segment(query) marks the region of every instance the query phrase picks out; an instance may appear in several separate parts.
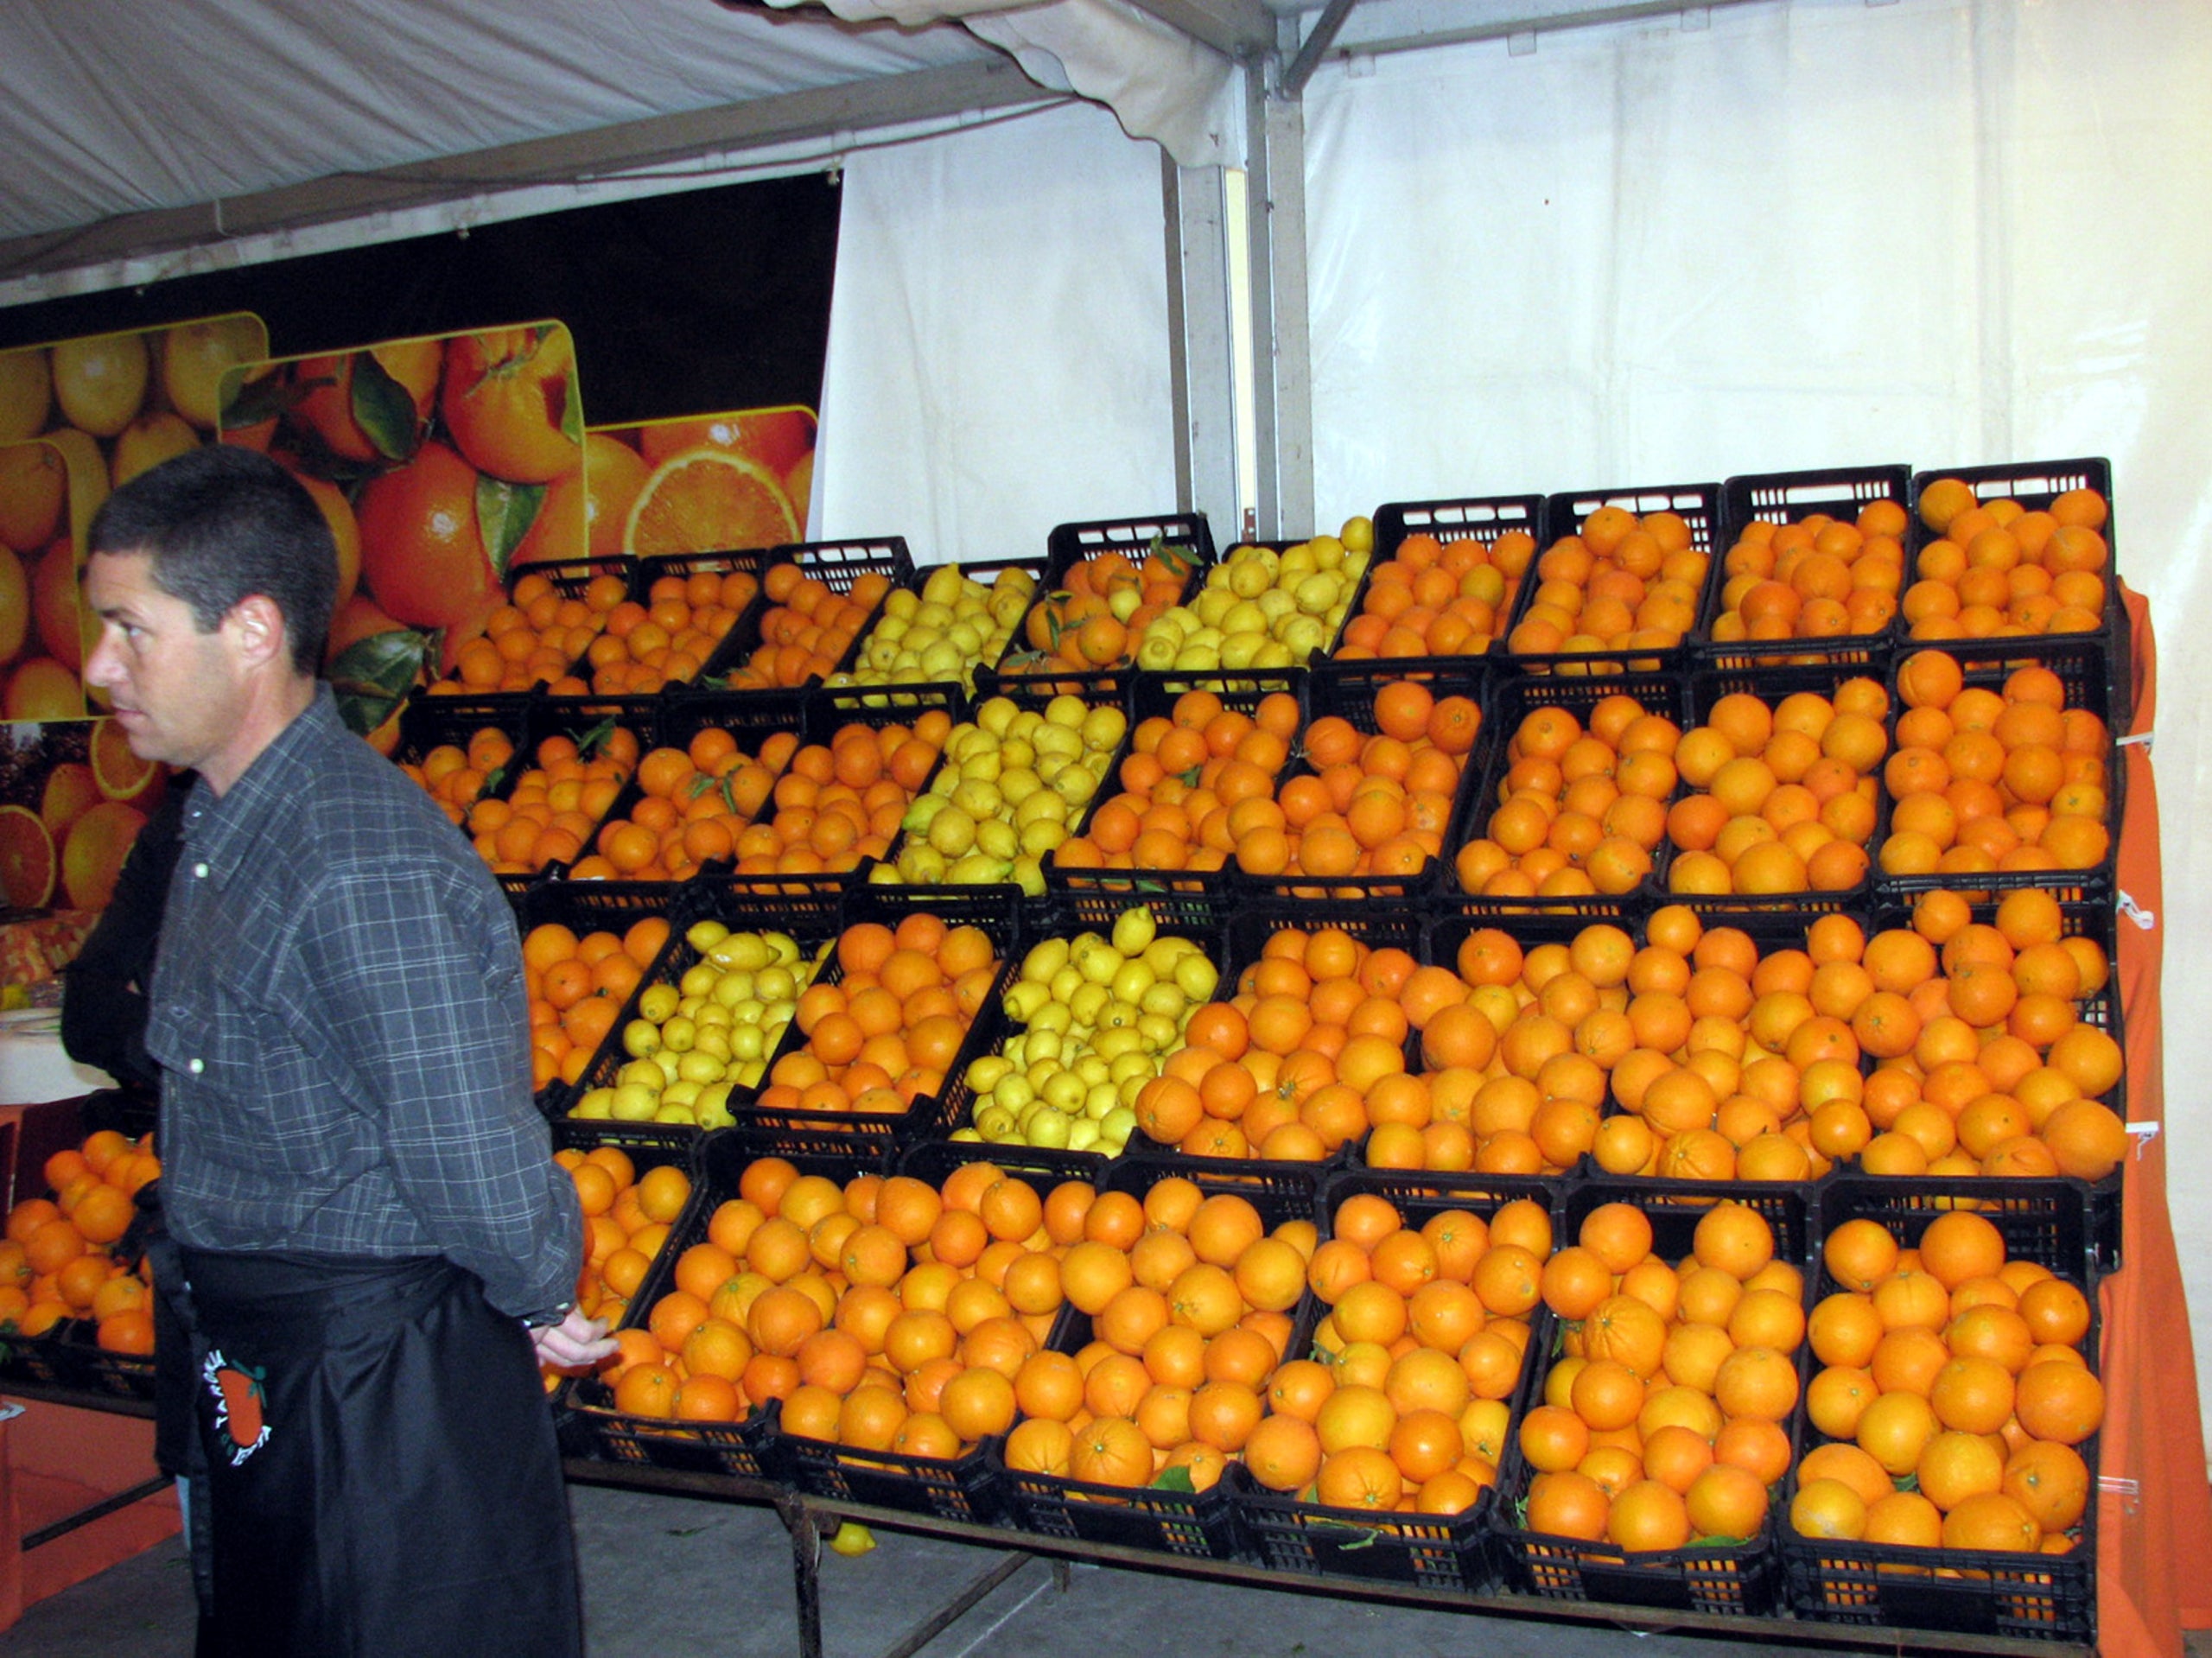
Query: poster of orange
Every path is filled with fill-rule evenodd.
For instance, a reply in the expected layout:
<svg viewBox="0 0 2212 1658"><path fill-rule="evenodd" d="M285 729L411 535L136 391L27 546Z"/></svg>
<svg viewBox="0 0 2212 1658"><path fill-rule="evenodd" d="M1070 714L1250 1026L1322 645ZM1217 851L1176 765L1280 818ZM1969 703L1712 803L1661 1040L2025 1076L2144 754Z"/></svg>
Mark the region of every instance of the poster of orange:
<svg viewBox="0 0 2212 1658"><path fill-rule="evenodd" d="M565 324L543 321L245 365L226 375L222 392L221 441L260 448L302 477L329 519L340 551L340 599L327 644L325 665L349 725L366 734L385 734L416 685L449 677L507 601L508 573L585 544L583 412L572 341ZM561 629L535 627L513 666L554 664L552 673L530 672L513 689L557 676L575 657Z"/></svg>
<svg viewBox="0 0 2212 1658"><path fill-rule="evenodd" d="M214 435L221 377L232 365L266 355L268 335L258 316L239 312L149 329L82 336L0 352L0 710L10 721L82 718L87 711L79 679L87 634L77 600L77 572L83 530L112 486Z"/></svg>

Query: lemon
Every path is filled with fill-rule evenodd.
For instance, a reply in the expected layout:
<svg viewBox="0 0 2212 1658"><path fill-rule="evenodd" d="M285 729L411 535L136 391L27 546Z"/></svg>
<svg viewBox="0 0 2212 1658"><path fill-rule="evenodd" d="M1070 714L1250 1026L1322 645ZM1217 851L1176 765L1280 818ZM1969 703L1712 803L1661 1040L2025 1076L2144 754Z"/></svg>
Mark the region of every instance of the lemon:
<svg viewBox="0 0 2212 1658"><path fill-rule="evenodd" d="M69 423L97 437L115 437L129 425L143 404L151 367L143 336L133 330L111 334L65 340L52 347L52 370L54 396Z"/></svg>
<svg viewBox="0 0 2212 1658"><path fill-rule="evenodd" d="M219 420L221 388L225 373L236 365L260 361L269 356L266 328L257 316L243 314L175 325L161 334L161 368L163 392L177 414L203 430L215 430Z"/></svg>
<svg viewBox="0 0 2212 1658"><path fill-rule="evenodd" d="M639 1013L642 1020L657 1025L674 1014L680 1001L679 994L676 987L665 984L658 984L649 987L640 993L638 1003Z"/></svg>
<svg viewBox="0 0 2212 1658"><path fill-rule="evenodd" d="M0 442L14 442L37 435L47 425L51 410L52 384L48 352L41 346L0 353Z"/></svg>

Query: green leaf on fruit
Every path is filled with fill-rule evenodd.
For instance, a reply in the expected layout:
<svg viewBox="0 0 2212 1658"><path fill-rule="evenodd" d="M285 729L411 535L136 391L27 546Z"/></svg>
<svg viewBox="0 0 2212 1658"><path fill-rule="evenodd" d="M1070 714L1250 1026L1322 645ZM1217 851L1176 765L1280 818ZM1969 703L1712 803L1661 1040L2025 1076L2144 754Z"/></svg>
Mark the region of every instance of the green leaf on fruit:
<svg viewBox="0 0 2212 1658"><path fill-rule="evenodd" d="M594 758L618 728L615 717L610 715L582 732L572 735L580 753L586 760Z"/></svg>
<svg viewBox="0 0 2212 1658"><path fill-rule="evenodd" d="M1177 1465L1163 1469L1151 1482L1151 1489L1186 1495L1196 1496L1196 1489L1187 1466Z"/></svg>
<svg viewBox="0 0 2212 1658"><path fill-rule="evenodd" d="M422 671L431 645L431 636L411 630L397 629L367 636L349 645L330 666L329 676L340 715L350 729L363 736L373 732L405 701Z"/></svg>
<svg viewBox="0 0 2212 1658"><path fill-rule="evenodd" d="M385 371L369 349L363 349L352 354L351 402L353 418L381 454L396 462L411 459L421 441L420 424L413 396Z"/></svg>
<svg viewBox="0 0 2212 1658"><path fill-rule="evenodd" d="M476 486L476 508L480 536L495 574L504 579L513 551L527 534L538 512L546 492L546 486L512 484L480 473Z"/></svg>

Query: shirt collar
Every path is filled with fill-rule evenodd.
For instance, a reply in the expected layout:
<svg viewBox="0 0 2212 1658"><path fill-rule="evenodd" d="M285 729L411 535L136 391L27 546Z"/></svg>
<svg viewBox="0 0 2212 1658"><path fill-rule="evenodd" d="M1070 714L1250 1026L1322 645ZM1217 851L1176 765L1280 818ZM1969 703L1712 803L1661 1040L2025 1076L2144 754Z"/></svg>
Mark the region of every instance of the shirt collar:
<svg viewBox="0 0 2212 1658"><path fill-rule="evenodd" d="M312 772L310 756L334 735L346 734L329 682L318 680L314 698L253 759L244 774L219 797L202 782L195 786L185 813L184 836L197 858L210 864L218 875L224 873L277 813L294 810L305 794Z"/></svg>

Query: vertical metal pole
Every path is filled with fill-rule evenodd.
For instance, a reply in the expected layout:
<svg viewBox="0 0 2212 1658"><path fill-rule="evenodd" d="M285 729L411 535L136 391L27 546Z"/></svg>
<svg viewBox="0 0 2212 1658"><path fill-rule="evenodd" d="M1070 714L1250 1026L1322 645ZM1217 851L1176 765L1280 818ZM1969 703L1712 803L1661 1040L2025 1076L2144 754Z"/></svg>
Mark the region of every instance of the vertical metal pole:
<svg viewBox="0 0 2212 1658"><path fill-rule="evenodd" d="M1162 170L1178 509L1205 512L1219 545L1228 546L1238 535L1236 443L1231 332L1232 309L1225 238L1224 169L1215 167L1182 168L1163 152Z"/></svg>
<svg viewBox="0 0 2212 1658"><path fill-rule="evenodd" d="M1295 16L1279 19L1284 48L1247 67L1252 302L1258 410L1259 533L1268 538L1304 537L1313 531L1311 370L1306 258L1302 101L1280 86L1284 56L1296 53Z"/></svg>

